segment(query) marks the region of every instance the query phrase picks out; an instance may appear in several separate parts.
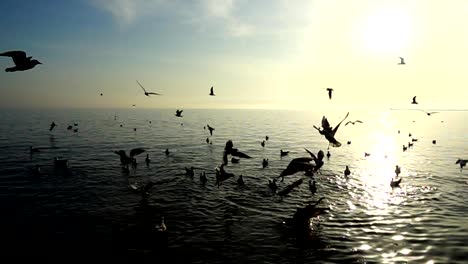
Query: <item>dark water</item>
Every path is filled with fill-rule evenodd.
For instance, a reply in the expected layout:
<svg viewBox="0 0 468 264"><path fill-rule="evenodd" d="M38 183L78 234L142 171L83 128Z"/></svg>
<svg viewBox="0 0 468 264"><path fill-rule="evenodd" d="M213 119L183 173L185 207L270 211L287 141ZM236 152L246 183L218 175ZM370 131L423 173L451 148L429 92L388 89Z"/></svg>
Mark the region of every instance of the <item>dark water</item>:
<svg viewBox="0 0 468 264"><path fill-rule="evenodd" d="M30 255L50 259L65 253L69 259L96 256L115 258L147 259L154 263L169 262L218 263L297 263L324 262L362 263L367 262L390 263L400 262L421 263L463 263L468 255L468 169L461 172L455 162L457 158L468 158L467 114L462 112L442 113L428 117L422 112L351 112L349 120L360 119L365 123L340 127L336 137L344 144L339 148L330 148L331 158L325 161L321 174L315 176L318 192L312 196L307 185L308 178L300 173L286 177L279 189L303 177L304 183L284 198L273 195L267 186L268 180L278 176L292 158L307 156L304 146L316 153L320 148L326 152L327 143L312 126L320 124L322 113L290 111L244 110L185 110L183 119L175 117L172 110L129 110L1 110L0 115L0 222L3 244L2 251L18 257ZM238 187L234 178L217 188L214 183L214 168L220 164L224 143L231 138L235 146L254 158L229 165L227 171L243 175L246 187ZM329 213L311 221L311 233L298 236L286 222L295 210L325 196L322 206L330 207ZM139 165L128 177L122 172L119 159L112 150L127 150L142 146L147 152L137 157ZM128 189L128 183L144 184L149 181L156 183L147 202L142 202L141 197ZM163 215L168 229L167 246L154 238L152 229ZM194 179L183 175L185 167L203 168L209 178L205 187L200 184L197 169ZM403 180L400 188L392 189L389 184L397 164L401 166ZM68 159L71 167L67 172L54 170L52 159L59 156ZM211 146L204 141L210 133L202 128L207 123L215 128ZM410 141L409 132L418 140L411 149L403 153L402 145ZM336 124L347 112L328 113L331 124ZM37 147L54 147L29 156L30 145ZM37 164L42 165L42 175L34 175L31 170ZM347 180L342 173L347 164L353 173ZM66 126L78 122L78 132L67 131ZM47 130L52 120L59 124L51 133ZM289 150L290 155L280 159L280 149ZM262 158L269 158L269 167L262 169ZM150 153L151 163L147 167L144 161L146 153ZM260 144L267 134L270 138L263 149ZM167 147L172 152L167 158L164 152ZM372 154L364 158L364 152Z"/></svg>

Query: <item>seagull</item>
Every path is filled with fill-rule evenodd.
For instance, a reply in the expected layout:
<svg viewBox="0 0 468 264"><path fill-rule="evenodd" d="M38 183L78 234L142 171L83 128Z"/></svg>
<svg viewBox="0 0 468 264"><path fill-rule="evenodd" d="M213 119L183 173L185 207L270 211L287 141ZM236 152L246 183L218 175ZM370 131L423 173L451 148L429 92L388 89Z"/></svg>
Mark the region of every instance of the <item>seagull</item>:
<svg viewBox="0 0 468 264"><path fill-rule="evenodd" d="M301 158L296 158L292 160L291 160L286 169L283 170L278 178L281 177L283 182L285 176L292 175L300 171L304 171L305 172L310 170L314 171L316 169L315 168L314 164L310 163L313 159L314 158L304 157L299 157Z"/></svg>
<svg viewBox="0 0 468 264"><path fill-rule="evenodd" d="M169 149L166 148L165 153L166 157L167 156L170 154Z"/></svg>
<svg viewBox="0 0 468 264"><path fill-rule="evenodd" d="M180 114L182 114L183 110L181 110L177 109L176 112L175 116L178 117L184 117Z"/></svg>
<svg viewBox="0 0 468 264"><path fill-rule="evenodd" d="M401 183L402 179L401 177L399 180L394 181L393 177L391 180L390 186L393 188L400 187L399 184Z"/></svg>
<svg viewBox="0 0 468 264"><path fill-rule="evenodd" d="M318 151L317 156L315 156L312 152L305 148L304 148L309 154L311 156L315 163L315 166L313 166L312 171L313 172L317 172L324 164L323 160L324 156L325 156L323 151L322 150Z"/></svg>
<svg viewBox="0 0 468 264"><path fill-rule="evenodd" d="M49 131L51 131L56 127L56 123L54 122L53 121L50 125Z"/></svg>
<svg viewBox="0 0 468 264"><path fill-rule="evenodd" d="M162 94L151 92L147 92L143 86L138 82L138 80L135 81L139 84L138 85L143 89L145 95L149 97L151 95L160 95Z"/></svg>
<svg viewBox="0 0 468 264"><path fill-rule="evenodd" d="M418 104L418 102L416 100L416 96L414 96L412 101L411 104Z"/></svg>
<svg viewBox="0 0 468 264"><path fill-rule="evenodd" d="M209 131L211 136L212 136L213 130L214 130L216 129L212 127L207 124L207 127Z"/></svg>
<svg viewBox="0 0 468 264"><path fill-rule="evenodd" d="M201 184L202 184L204 185L207 181L206 173L204 172L202 173L200 173L200 180Z"/></svg>
<svg viewBox="0 0 468 264"><path fill-rule="evenodd" d="M103 93L100 93L100 96L103 96Z"/></svg>
<svg viewBox="0 0 468 264"><path fill-rule="evenodd" d="M342 144L335 139L335 135L339 127L344 120L348 117L349 113L349 111L344 118L344 119L337 124L336 127L332 128L329 123L326 117L324 116L323 115L322 122L322 129L319 128L314 125L314 128L318 130L320 134L324 135L325 137L333 147L340 147L341 145Z"/></svg>
<svg viewBox="0 0 468 264"><path fill-rule="evenodd" d="M280 153L280 157L287 156L289 153L289 151L283 151L281 148Z"/></svg>
<svg viewBox="0 0 468 264"><path fill-rule="evenodd" d="M161 218L161 220L160 224L155 226L155 230L158 232L166 232L167 230L167 228L165 224L164 217L163 215Z"/></svg>
<svg viewBox="0 0 468 264"><path fill-rule="evenodd" d="M120 156L120 160L122 165L129 166L127 165L133 163L135 159L134 156L136 156L144 152L145 150L141 148L134 148L136 149L131 149L129 154L131 155L129 156L128 157L124 150L114 151L114 153Z"/></svg>
<svg viewBox="0 0 468 264"><path fill-rule="evenodd" d="M344 172L345 177L348 177L351 173L351 171L350 171L348 166L346 166L346 168Z"/></svg>
<svg viewBox="0 0 468 264"><path fill-rule="evenodd" d="M328 160L331 156L331 155L329 151L327 149L327 154L326 155Z"/></svg>
<svg viewBox="0 0 468 264"><path fill-rule="evenodd" d="M395 173L398 178L398 174L399 176L401 172L400 167L401 166L396 165L395 168Z"/></svg>
<svg viewBox="0 0 468 264"><path fill-rule="evenodd" d="M328 90L328 94L330 101L332 98L332 96L333 88L326 88L327 92Z"/></svg>
<svg viewBox="0 0 468 264"><path fill-rule="evenodd" d="M224 170L224 164L220 164L222 165L218 168L216 168L216 183L218 187L222 184L222 182L230 178L236 176L232 173L229 173Z"/></svg>
<svg viewBox="0 0 468 264"><path fill-rule="evenodd" d="M464 167L465 167L468 161L468 160L458 159L455 164L460 164L460 169L462 172L463 168Z"/></svg>
<svg viewBox="0 0 468 264"><path fill-rule="evenodd" d="M0 53L0 56L4 56L12 58L15 65L14 67L6 68L5 71L8 72L25 71L33 68L37 65L42 63L37 60L31 60L32 57L26 57L26 53L23 51L6 51L8 52Z"/></svg>
<svg viewBox="0 0 468 264"><path fill-rule="evenodd" d="M210 94L208 95L212 96L215 96L214 91L213 85L210 90Z"/></svg>
<svg viewBox="0 0 468 264"><path fill-rule="evenodd" d="M316 207L324 198L322 197L314 204L307 205L306 207L297 209L293 217L293 220L296 228L300 230L303 229L309 230L310 228L310 220L312 217L316 217L327 212L325 211L330 209L329 208L317 207Z"/></svg>
<svg viewBox="0 0 468 264"><path fill-rule="evenodd" d="M354 121L347 121L349 122L345 123L345 127L346 126L351 123L353 125L356 123L364 123L362 121L358 120Z"/></svg>
<svg viewBox="0 0 468 264"><path fill-rule="evenodd" d="M269 136L267 136L269 135L265 136L266 141L270 140L269 139Z"/></svg>
<svg viewBox="0 0 468 264"><path fill-rule="evenodd" d="M265 147L265 141L263 141L260 143L262 147Z"/></svg>
<svg viewBox="0 0 468 264"><path fill-rule="evenodd" d="M273 181L269 180L268 187L273 191L271 192L276 192L277 188L278 188L276 184L276 179L273 179Z"/></svg>
<svg viewBox="0 0 468 264"><path fill-rule="evenodd" d="M430 115L434 114L439 112L427 112L421 109L418 109L421 111L425 113L429 116L432 116Z"/></svg>
<svg viewBox="0 0 468 264"><path fill-rule="evenodd" d="M151 159L149 158L149 154L147 154L145 160L145 161L147 165L151 162Z"/></svg>
<svg viewBox="0 0 468 264"><path fill-rule="evenodd" d="M245 186L245 184L243 180L243 176L241 175L239 175L237 182L239 186Z"/></svg>
<svg viewBox="0 0 468 264"><path fill-rule="evenodd" d="M70 124L67 128L67 130L72 130L73 128L72 124L71 126Z"/></svg>
<svg viewBox="0 0 468 264"><path fill-rule="evenodd" d="M309 180L309 188L313 195L314 194L316 193L316 183L315 181Z"/></svg>
<svg viewBox="0 0 468 264"><path fill-rule="evenodd" d="M405 65L406 64L403 57L399 57L400 59L400 63L397 64L399 65Z"/></svg>
<svg viewBox="0 0 468 264"><path fill-rule="evenodd" d="M185 168L186 173L184 174L192 178L193 178L194 174L195 174L194 171L194 167L190 167L190 168L185 167Z"/></svg>
<svg viewBox="0 0 468 264"><path fill-rule="evenodd" d="M268 159L266 159L264 158L262 162L262 167L265 168L268 166Z"/></svg>

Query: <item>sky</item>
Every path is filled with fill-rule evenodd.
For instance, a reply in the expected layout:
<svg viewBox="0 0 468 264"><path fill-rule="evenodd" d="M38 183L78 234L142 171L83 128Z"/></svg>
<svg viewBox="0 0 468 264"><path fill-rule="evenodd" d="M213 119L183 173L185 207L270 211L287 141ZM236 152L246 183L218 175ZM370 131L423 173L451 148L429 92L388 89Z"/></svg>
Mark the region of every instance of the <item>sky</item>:
<svg viewBox="0 0 468 264"><path fill-rule="evenodd" d="M466 109L468 76L466 65L468 58L468 0L390 0L293 0L87 0L65 1L40 0L34 1L2 0L0 4L0 30L1 34L0 51L23 50L43 63L28 71L10 73L2 70L13 65L9 57L0 57L0 107L17 108L130 108L134 104L142 108L230 108L317 109L321 107L401 108L442 109ZM162 96L146 97L138 85L136 79L149 90L163 94ZM328 99L326 87L334 88L332 101ZM208 96L211 85L215 88L216 97ZM409 104L416 94L419 102L417 106ZM398 65L400 56L405 58L406 65Z"/></svg>

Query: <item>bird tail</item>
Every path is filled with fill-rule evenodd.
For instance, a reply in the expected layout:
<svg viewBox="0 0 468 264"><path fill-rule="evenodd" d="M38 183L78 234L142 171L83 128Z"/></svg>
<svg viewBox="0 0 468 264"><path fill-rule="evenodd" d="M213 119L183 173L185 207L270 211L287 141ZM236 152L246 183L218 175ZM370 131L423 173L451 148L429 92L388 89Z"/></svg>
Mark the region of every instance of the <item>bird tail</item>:
<svg viewBox="0 0 468 264"><path fill-rule="evenodd" d="M10 67L12 68L7 68L6 67L5 72L15 72L16 70L16 68L14 67Z"/></svg>

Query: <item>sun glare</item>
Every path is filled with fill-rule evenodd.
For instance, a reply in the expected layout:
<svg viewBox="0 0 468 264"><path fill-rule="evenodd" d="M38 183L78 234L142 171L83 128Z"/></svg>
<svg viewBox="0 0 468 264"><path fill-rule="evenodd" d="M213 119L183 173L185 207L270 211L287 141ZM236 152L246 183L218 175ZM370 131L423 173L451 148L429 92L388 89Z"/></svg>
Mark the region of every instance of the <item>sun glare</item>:
<svg viewBox="0 0 468 264"><path fill-rule="evenodd" d="M362 29L362 39L367 50L381 54L394 54L399 55L408 46L411 32L411 20L409 14L397 9L385 8L387 9L379 9L370 14L363 22Z"/></svg>

